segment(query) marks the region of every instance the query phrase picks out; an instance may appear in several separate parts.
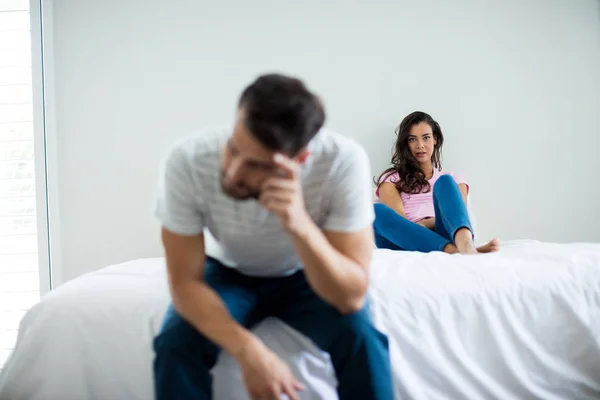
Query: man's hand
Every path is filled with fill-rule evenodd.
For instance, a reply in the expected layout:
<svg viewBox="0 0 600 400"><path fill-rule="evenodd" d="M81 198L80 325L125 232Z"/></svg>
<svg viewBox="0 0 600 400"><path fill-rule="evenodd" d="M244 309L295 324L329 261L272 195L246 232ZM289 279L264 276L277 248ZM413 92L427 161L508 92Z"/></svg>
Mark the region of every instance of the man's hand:
<svg viewBox="0 0 600 400"><path fill-rule="evenodd" d="M427 218L418 222L418 224L423 226L428 229L433 230L435 229L435 218Z"/></svg>
<svg viewBox="0 0 600 400"><path fill-rule="evenodd" d="M296 379L289 368L279 357L266 347L263 343L257 339L250 342L236 357L240 365L247 390L252 400L280 400L282 394L286 394L290 400L299 400L298 391L304 390L304 386Z"/></svg>
<svg viewBox="0 0 600 400"><path fill-rule="evenodd" d="M311 220L306 210L303 197L301 183L298 178L299 164L293 160L277 152L274 159L279 169L279 176L267 179L263 185L260 198L260 202L265 209L279 215L282 227L290 233L297 234L306 227Z"/></svg>

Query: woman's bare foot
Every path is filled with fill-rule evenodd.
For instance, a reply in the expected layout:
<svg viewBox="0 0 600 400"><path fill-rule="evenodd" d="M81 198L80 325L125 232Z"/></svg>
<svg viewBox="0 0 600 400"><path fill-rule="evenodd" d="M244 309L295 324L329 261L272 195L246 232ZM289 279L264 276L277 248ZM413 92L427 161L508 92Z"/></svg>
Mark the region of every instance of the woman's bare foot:
<svg viewBox="0 0 600 400"><path fill-rule="evenodd" d="M477 248L478 253L489 253L498 251L500 247L500 243L499 239L495 238L489 242L484 245Z"/></svg>
<svg viewBox="0 0 600 400"><path fill-rule="evenodd" d="M443 252L450 254L454 254L458 253L465 254L471 254L490 253L498 251L500 247L500 241L496 238L485 244L477 248L476 248L474 252L469 249L468 240L464 238L461 238L466 241L467 252L461 252L455 244L451 243L447 244L443 249ZM472 243L472 239L470 239L471 245L474 249L474 245Z"/></svg>
<svg viewBox="0 0 600 400"><path fill-rule="evenodd" d="M449 254L455 254L459 252L457 248L453 243L449 243L444 247L442 251Z"/></svg>
<svg viewBox="0 0 600 400"><path fill-rule="evenodd" d="M478 254L490 253L498 251L500 247L500 243L498 239L493 239L493 240L475 249ZM444 247L442 251L449 254L453 254L460 253L458 249L454 244L450 243ZM470 254L475 254L473 253L467 253Z"/></svg>
<svg viewBox="0 0 600 400"><path fill-rule="evenodd" d="M473 236L470 230L466 228L462 228L455 233L454 239L454 243L461 254L472 254L470 255L478 254L478 250L475 247L473 241Z"/></svg>

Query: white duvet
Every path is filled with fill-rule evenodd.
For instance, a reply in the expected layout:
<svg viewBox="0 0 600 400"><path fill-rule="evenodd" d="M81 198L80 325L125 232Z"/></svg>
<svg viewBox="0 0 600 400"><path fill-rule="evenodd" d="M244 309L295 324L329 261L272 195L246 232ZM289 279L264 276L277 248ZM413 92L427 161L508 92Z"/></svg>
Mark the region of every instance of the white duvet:
<svg viewBox="0 0 600 400"><path fill-rule="evenodd" d="M377 326L389 336L397 399L600 399L600 245L583 244L563 245L513 241L496 254L475 256L398 252L376 250L372 266L371 303ZM143 259L109 267L78 278L46 296L23 318L16 348L0 377L0 399L21 400L152 399L151 342L158 329L168 301L163 259ZM305 338L275 320L267 320L256 328L257 334L289 363L309 388L302 399L335 399L335 378L327 355L320 352ZM215 399L247 399L235 363L223 355L215 369Z"/></svg>

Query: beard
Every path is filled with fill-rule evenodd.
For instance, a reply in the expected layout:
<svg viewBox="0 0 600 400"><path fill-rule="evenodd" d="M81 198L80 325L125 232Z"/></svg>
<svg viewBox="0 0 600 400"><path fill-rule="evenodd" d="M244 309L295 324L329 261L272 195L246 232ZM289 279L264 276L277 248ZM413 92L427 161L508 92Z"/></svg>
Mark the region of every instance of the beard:
<svg viewBox="0 0 600 400"><path fill-rule="evenodd" d="M242 183L239 183L232 186L227 186L225 183L225 173L221 171L221 177L220 182L222 190L227 196L233 199L241 201L253 199L256 200L260 197L260 190L254 189Z"/></svg>

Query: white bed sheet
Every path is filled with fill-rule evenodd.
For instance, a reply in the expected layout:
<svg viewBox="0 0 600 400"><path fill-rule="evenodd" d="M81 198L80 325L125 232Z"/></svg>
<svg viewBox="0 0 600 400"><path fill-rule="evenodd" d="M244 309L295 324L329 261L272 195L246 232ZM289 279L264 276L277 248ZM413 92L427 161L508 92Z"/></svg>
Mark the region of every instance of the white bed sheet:
<svg viewBox="0 0 600 400"><path fill-rule="evenodd" d="M370 298L376 325L389 336L397 399L600 399L600 245L586 244L560 245L535 242L512 242L504 245L498 254L475 256L397 252L377 250L373 259ZM168 302L163 259L144 259L109 267L81 277L50 293L25 316L21 324L17 345L0 378L0 399L20 400L75 399L152 399L151 342L158 329ZM308 340L272 318L255 328L258 335L290 364L297 375L311 388L303 394L303 399L335 399L335 378L327 355L317 350ZM224 354L215 369L215 399L246 399L236 364Z"/></svg>

